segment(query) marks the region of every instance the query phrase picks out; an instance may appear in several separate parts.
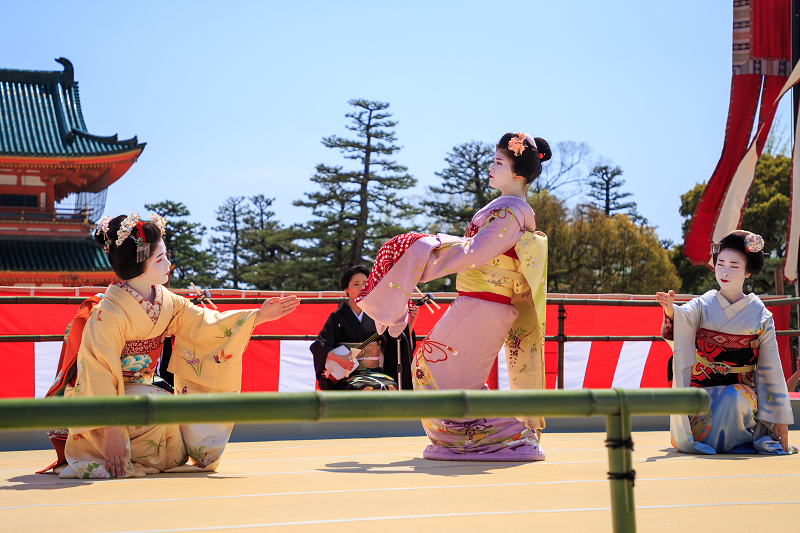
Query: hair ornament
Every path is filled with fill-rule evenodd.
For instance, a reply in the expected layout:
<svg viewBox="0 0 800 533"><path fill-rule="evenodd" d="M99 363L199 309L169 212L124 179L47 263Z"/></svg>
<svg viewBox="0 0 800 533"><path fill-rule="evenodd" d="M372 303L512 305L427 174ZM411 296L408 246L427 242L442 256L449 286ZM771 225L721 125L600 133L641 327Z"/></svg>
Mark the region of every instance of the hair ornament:
<svg viewBox="0 0 800 533"><path fill-rule="evenodd" d="M166 232L166 223L165 219L158 214L154 213L150 215L150 221L157 226L160 231L161 235L164 236Z"/></svg>
<svg viewBox="0 0 800 533"><path fill-rule="evenodd" d="M526 140L526 135L520 132L513 137L509 140L508 145L508 150L512 151L515 156L519 156L525 149L524 141Z"/></svg>
<svg viewBox="0 0 800 533"><path fill-rule="evenodd" d="M107 233L109 228L109 224L114 218L110 216L104 216L98 221L97 226L96 232L102 232L106 241L109 239Z"/></svg>
<svg viewBox="0 0 800 533"><path fill-rule="evenodd" d="M711 251L711 253L715 255L720 253L721 245L721 243L712 243L710 247Z"/></svg>
<svg viewBox="0 0 800 533"><path fill-rule="evenodd" d="M130 236L132 231L136 226L140 219L137 213L132 212L121 222L120 227L117 233L117 238L115 242L116 246L121 246L125 239L126 239Z"/></svg>
<svg viewBox="0 0 800 533"><path fill-rule="evenodd" d="M765 243L763 239L760 235L753 233L749 233L745 238L745 247L748 252L753 253L762 251Z"/></svg>

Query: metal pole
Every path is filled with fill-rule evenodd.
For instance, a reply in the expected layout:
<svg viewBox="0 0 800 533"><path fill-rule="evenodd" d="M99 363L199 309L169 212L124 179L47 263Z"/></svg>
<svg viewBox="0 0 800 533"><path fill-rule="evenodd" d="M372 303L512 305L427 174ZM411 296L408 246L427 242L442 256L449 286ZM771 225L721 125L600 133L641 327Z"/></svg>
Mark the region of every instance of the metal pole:
<svg viewBox="0 0 800 533"><path fill-rule="evenodd" d="M397 337L397 341L396 345L397 351L397 373L398 377L397 382L399 391L402 391L402 372L401 349L401 338L404 334L402 332L401 336Z"/></svg>
<svg viewBox="0 0 800 533"><path fill-rule="evenodd" d="M632 468L632 460L631 453L633 446L630 430L630 413L627 396L623 389L612 389L617 393L619 400L619 413L606 417L607 438L606 443L608 450L610 490L612 517L612 529L615 533L632 532L636 531L633 488L635 472Z"/></svg>
<svg viewBox="0 0 800 533"><path fill-rule="evenodd" d="M565 308L563 303L559 303L558 310L558 351L557 374L557 389L564 389L564 354L565 332L565 321L566 317Z"/></svg>

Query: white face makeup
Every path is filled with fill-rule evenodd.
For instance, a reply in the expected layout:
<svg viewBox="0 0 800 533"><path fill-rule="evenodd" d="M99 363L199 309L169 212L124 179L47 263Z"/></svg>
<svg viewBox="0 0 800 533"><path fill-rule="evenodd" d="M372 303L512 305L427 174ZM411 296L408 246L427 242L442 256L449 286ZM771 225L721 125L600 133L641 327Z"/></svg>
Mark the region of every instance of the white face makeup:
<svg viewBox="0 0 800 533"><path fill-rule="evenodd" d="M144 273L139 277L147 281L149 285L165 284L169 276L171 263L166 252L166 247L163 240L159 240L158 244L151 248L151 255L145 261Z"/></svg>
<svg viewBox="0 0 800 533"><path fill-rule="evenodd" d="M490 187L504 191L511 189L514 182L514 175L512 170L511 163L508 159L499 149L495 154L493 162L489 170L489 183Z"/></svg>
<svg viewBox="0 0 800 533"><path fill-rule="evenodd" d="M357 297L364 286L368 280L367 276L361 273L355 273L351 279L348 286L345 290L348 297L351 302Z"/></svg>
<svg viewBox="0 0 800 533"><path fill-rule="evenodd" d="M719 284L722 291L727 293L742 292L745 279L751 275L746 272L746 259L744 255L732 249L725 249L718 254L715 269L715 277Z"/></svg>

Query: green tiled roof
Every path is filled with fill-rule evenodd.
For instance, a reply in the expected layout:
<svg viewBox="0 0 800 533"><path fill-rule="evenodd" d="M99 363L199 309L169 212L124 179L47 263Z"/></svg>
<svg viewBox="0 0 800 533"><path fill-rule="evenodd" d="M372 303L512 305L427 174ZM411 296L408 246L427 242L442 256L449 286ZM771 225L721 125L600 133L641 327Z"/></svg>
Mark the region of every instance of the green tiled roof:
<svg viewBox="0 0 800 533"><path fill-rule="evenodd" d="M32 71L0 69L0 155L41 156L93 156L125 152L144 147L145 143L138 143L137 138L119 141L116 135L105 137L88 134L82 114L77 83L73 78L73 66L66 58L56 60L64 66L64 71Z"/></svg>
<svg viewBox="0 0 800 533"><path fill-rule="evenodd" d="M81 239L70 238L58 239L41 239L8 237L0 239L0 270L13 271L110 271L111 267L103 250L91 238Z"/></svg>

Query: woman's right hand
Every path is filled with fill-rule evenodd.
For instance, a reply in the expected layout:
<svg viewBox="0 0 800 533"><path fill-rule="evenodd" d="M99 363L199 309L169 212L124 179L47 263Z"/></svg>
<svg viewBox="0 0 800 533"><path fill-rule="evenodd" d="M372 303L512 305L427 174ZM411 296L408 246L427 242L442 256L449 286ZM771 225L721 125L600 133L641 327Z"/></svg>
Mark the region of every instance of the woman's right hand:
<svg viewBox="0 0 800 533"><path fill-rule="evenodd" d="M117 427L103 427L104 435L104 456L106 469L111 477L121 478L125 476L127 463L126 458L126 448L121 433L121 428Z"/></svg>
<svg viewBox="0 0 800 533"><path fill-rule="evenodd" d="M664 308L664 312L666 316L670 319L674 319L674 298L675 294L673 290L669 290L668 293L660 292L656 293L655 297L659 304Z"/></svg>

